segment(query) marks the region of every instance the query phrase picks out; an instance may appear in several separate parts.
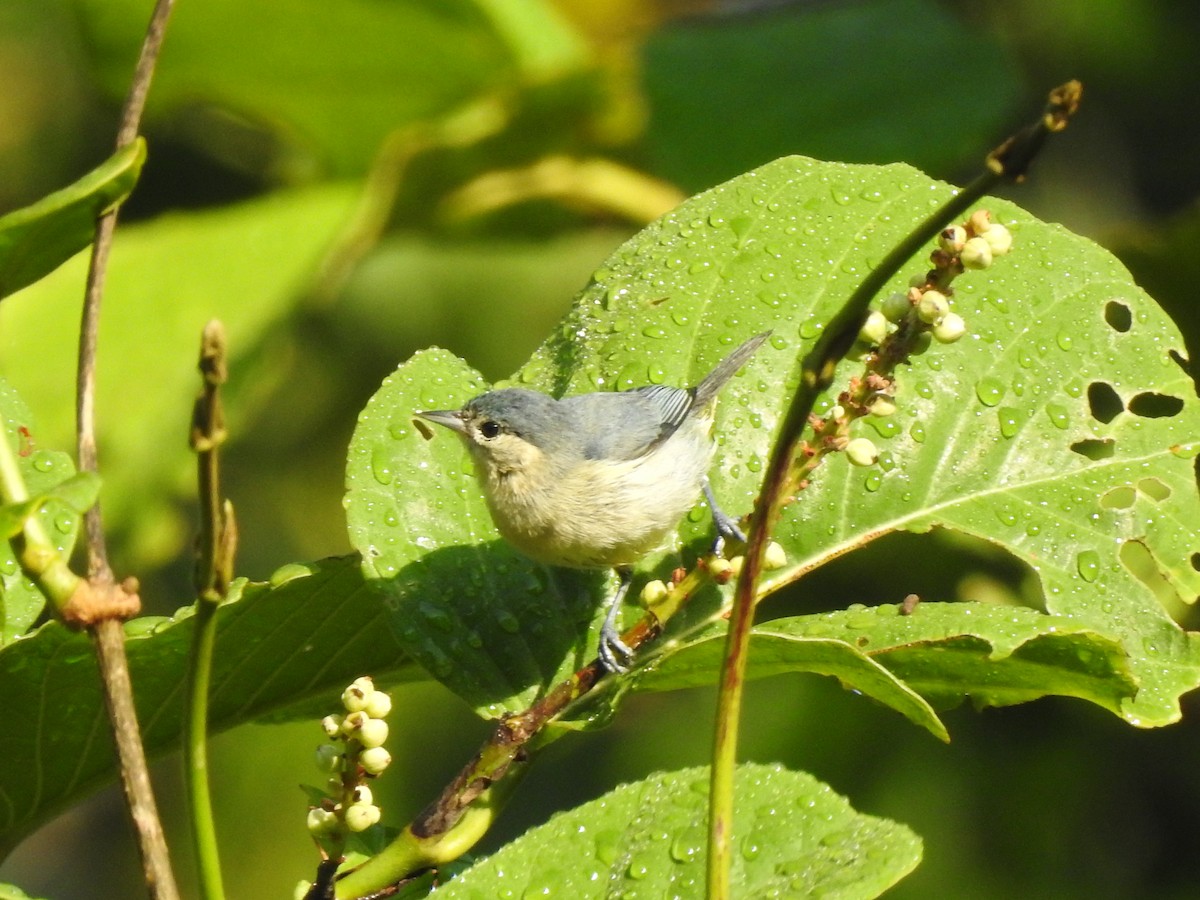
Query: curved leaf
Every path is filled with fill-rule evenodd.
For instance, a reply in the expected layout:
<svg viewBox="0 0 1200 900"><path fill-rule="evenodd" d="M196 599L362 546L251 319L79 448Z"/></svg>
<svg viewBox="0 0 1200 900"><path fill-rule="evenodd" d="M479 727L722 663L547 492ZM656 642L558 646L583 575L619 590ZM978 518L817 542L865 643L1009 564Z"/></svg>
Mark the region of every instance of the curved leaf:
<svg viewBox="0 0 1200 900"><path fill-rule="evenodd" d="M0 377L0 418L10 445L18 455L18 465L31 501L16 507L7 507L0 515L6 526L0 545L0 648L26 632L42 613L47 600L39 590L22 572L9 540L10 514L16 513L16 524L28 513L32 503L40 508L39 515L47 534L53 538L60 553L70 556L81 519L80 513L93 503L99 486L96 478L75 473L73 461L68 454L39 446L40 434L28 409L16 392L4 379Z"/></svg>
<svg viewBox="0 0 1200 900"><path fill-rule="evenodd" d="M508 896L567 896L581 900L619 896L702 897L705 878L705 816L709 775L704 767L654 775L621 787L531 830L431 893L439 900ZM732 858L731 891L737 897L869 898L878 896L910 872L921 859L921 840L903 825L853 811L846 800L807 774L772 766L745 764L737 770L734 839L739 850Z"/></svg>
<svg viewBox="0 0 1200 900"><path fill-rule="evenodd" d="M0 217L0 299L36 281L56 268L92 242L98 217L121 202L131 192L137 181L146 155L145 141L139 138L116 152L98 167L68 187L53 193L38 202Z"/></svg>
<svg viewBox="0 0 1200 900"><path fill-rule="evenodd" d="M1191 564L1200 512L1193 469L1200 410L1190 381L1171 355L1183 345L1171 322L1105 250L1002 201L986 204L1014 232L1016 248L984 272L967 273L956 284L954 303L971 336L916 358L897 374L897 415L855 423L854 433L871 435L883 449L878 467L863 471L834 456L784 515L775 535L788 551L788 565L767 575L763 587L770 592L834 557L889 531L947 527L995 542L1034 567L1050 611L1122 644L1140 691L1121 705L1122 715L1136 724L1162 724L1178 718L1178 695L1200 683L1200 650L1194 637L1178 628L1146 582L1162 581L1189 603L1200 589L1200 575ZM798 377L799 360L830 316L883 254L953 190L905 166L849 166L789 157L697 196L626 243L597 272L559 329L518 375L521 382L556 395L653 383L693 384L738 342L769 327L774 336L725 390L717 415L718 455L710 478L727 510L746 512L753 501L779 418ZM500 544L463 466L464 454L446 434L427 445L408 424L414 409L454 407L483 386L462 367L435 373L418 360L398 373L364 413L350 463L351 538L360 550L402 545L385 577L407 579L403 596L417 596L435 619L459 585L471 585L471 603L497 616L515 602L547 605L545 592L531 601L514 600L513 583L538 571ZM427 552L416 539L434 532L439 552L453 557L456 578L428 591L420 568ZM495 647L481 646L478 656L542 652L538 634L520 628ZM709 541L707 517L699 507L681 523L686 562ZM395 474L363 495L382 504L365 516L355 490L370 484L372 461ZM686 627L702 625L716 613L706 599ZM897 290L926 265L917 260L891 284ZM671 568L678 555L647 558L646 567ZM1141 546L1152 572L1146 576L1129 554ZM492 684L492 699L507 697L510 685ZM406 377L420 386L397 392L393 383ZM386 507L404 505L391 526ZM1103 405L1108 390L1117 398L1115 411ZM551 670L527 659L525 672ZM840 380L856 370L846 361ZM895 591L907 593L900 572Z"/></svg>

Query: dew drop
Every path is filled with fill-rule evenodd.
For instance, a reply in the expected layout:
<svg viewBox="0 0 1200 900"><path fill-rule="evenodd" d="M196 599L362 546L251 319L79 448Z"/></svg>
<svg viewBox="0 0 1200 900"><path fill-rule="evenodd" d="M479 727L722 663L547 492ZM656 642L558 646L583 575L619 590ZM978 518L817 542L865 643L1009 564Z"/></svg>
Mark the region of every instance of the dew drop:
<svg viewBox="0 0 1200 900"><path fill-rule="evenodd" d="M1072 381L1063 386L1065 391L1071 398L1078 398L1082 396L1083 392L1083 387L1081 382L1077 381Z"/></svg>
<svg viewBox="0 0 1200 900"><path fill-rule="evenodd" d="M923 443L926 438L926 432L924 426L921 422L917 421L910 425L909 434L913 441L919 443Z"/></svg>
<svg viewBox="0 0 1200 900"><path fill-rule="evenodd" d="M76 525L76 518L72 513L64 511L59 513L54 517L53 522L55 529L62 534L70 534Z"/></svg>
<svg viewBox="0 0 1200 900"><path fill-rule="evenodd" d="M1000 522L1005 525L1010 527L1016 525L1020 518L1018 513L1015 508L1008 504L1005 504L996 509L996 515Z"/></svg>
<svg viewBox="0 0 1200 900"><path fill-rule="evenodd" d="M1080 576L1085 581L1090 583L1096 581L1100 574L1101 562L1100 556L1098 552L1094 550L1083 550L1077 556L1076 565Z"/></svg>
<svg viewBox="0 0 1200 900"><path fill-rule="evenodd" d="M1000 431L1003 437L1007 438L1011 438L1016 435L1024 423L1025 419L1025 414L1020 410L1010 407L1002 407L997 411L998 415Z"/></svg>
<svg viewBox="0 0 1200 900"><path fill-rule="evenodd" d="M800 337L804 339L812 339L818 336L824 328L824 324L821 320L814 316L810 316L802 322L799 328Z"/></svg>
<svg viewBox="0 0 1200 900"><path fill-rule="evenodd" d="M642 329L642 334L647 337L654 339L661 339L665 338L669 335L666 330L660 326L656 325L648 325Z"/></svg>
<svg viewBox="0 0 1200 900"><path fill-rule="evenodd" d="M52 471L55 466L55 461L51 451L37 451L34 455L31 462L33 467L36 471L44 473Z"/></svg>
<svg viewBox="0 0 1200 900"><path fill-rule="evenodd" d="M496 620L502 630L511 634L516 634L520 629L520 624L518 619L510 612L506 610L499 610L495 615Z"/></svg>
<svg viewBox="0 0 1200 900"><path fill-rule="evenodd" d="M918 382L915 387L915 392L921 397L925 399L931 399L934 395L934 390L927 382Z"/></svg>
<svg viewBox="0 0 1200 900"><path fill-rule="evenodd" d="M997 406L1005 395L1005 386L996 379L991 377L983 377L976 385L975 391L980 402L989 407Z"/></svg>
<svg viewBox="0 0 1200 900"><path fill-rule="evenodd" d="M883 473L873 470L866 475L864 479L864 488L869 492L877 492L882 485L884 478Z"/></svg>
<svg viewBox="0 0 1200 900"><path fill-rule="evenodd" d="M1061 404L1055 403L1049 403L1046 407L1046 412L1049 417L1052 424L1056 427L1064 430L1068 428L1070 423L1069 413L1066 407Z"/></svg>
<svg viewBox="0 0 1200 900"><path fill-rule="evenodd" d="M1073 336L1068 330L1064 329L1058 332L1055 339L1058 346L1063 350L1071 350L1073 346Z"/></svg>
<svg viewBox="0 0 1200 900"><path fill-rule="evenodd" d="M371 468L374 479L381 485L388 485L393 481L392 460L391 449L383 445L374 447L371 454Z"/></svg>

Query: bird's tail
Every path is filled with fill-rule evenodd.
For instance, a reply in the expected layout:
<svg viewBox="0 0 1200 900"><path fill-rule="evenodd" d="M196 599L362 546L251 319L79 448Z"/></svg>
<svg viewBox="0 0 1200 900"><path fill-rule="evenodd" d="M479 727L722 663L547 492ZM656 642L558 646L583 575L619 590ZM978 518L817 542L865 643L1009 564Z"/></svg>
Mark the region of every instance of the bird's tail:
<svg viewBox="0 0 1200 900"><path fill-rule="evenodd" d="M702 406L711 402L730 378L745 364L772 332L768 330L749 339L743 343L713 369L693 390L693 406Z"/></svg>

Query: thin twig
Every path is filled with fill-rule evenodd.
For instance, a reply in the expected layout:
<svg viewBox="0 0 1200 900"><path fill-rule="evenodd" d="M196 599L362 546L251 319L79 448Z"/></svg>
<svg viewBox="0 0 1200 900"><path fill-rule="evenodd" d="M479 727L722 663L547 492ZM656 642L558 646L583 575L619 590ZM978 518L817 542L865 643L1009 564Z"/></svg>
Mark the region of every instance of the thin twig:
<svg viewBox="0 0 1200 900"><path fill-rule="evenodd" d="M790 469L816 400L832 383L836 366L855 341L871 300L896 273L945 227L1003 179L1022 179L1030 162L1049 134L1061 130L1078 106L1080 87L1075 81L1053 91L1043 118L1007 140L987 157L985 172L920 224L870 272L824 330L820 339L802 362L801 380L781 427L750 522L749 539L734 598L721 676L711 776L707 873L708 900L726 900L730 895L729 877L732 860L733 788L741 707L758 581L761 573L763 553L786 500Z"/></svg>
<svg viewBox="0 0 1200 900"><path fill-rule="evenodd" d="M195 577L197 599L187 685L183 741L184 774L201 895L206 900L223 900L224 895L208 773L207 755L208 699L216 632L216 610L226 594L232 577L235 534L232 506L221 498L219 449L226 437L219 389L226 379L225 338L221 322L211 321L203 331L199 368L205 384L194 406L190 443L197 456L200 520Z"/></svg>
<svg viewBox="0 0 1200 900"><path fill-rule="evenodd" d="M176 900L178 893L146 763L128 670L121 619L131 614L128 602L124 607L115 607L88 627L93 641L108 713L117 749L123 786L138 841L149 896L163 900ZM115 209L99 217L94 238L82 313L78 359L76 416L78 465L80 471L97 472L95 424L95 367L100 308L117 213ZM137 139L146 98L174 0L157 0L142 46L129 93L123 106L116 144L118 149ZM137 596L132 590L116 591L107 553L100 508L98 502L84 514L89 582L99 594Z"/></svg>

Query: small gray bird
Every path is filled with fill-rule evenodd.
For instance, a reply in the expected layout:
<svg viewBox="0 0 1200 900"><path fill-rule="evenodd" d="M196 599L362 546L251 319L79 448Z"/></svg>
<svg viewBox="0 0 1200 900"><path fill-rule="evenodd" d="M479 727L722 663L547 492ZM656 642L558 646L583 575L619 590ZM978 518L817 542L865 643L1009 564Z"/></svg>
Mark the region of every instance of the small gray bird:
<svg viewBox="0 0 1200 900"><path fill-rule="evenodd" d="M616 673L626 671L633 652L620 638L615 619L632 579L632 565L642 556L659 547L703 492L709 504L718 533L716 548L727 538L746 540L733 519L724 514L716 503L706 475L715 449L710 432L718 392L771 334L765 331L739 346L696 386L689 389L655 385L618 392L597 392L557 399L525 388L506 388L479 395L458 410L417 412L418 416L456 431L469 450L492 517L502 536L525 555L545 564L578 568L615 568L621 580L602 627L598 655L605 668Z"/></svg>

